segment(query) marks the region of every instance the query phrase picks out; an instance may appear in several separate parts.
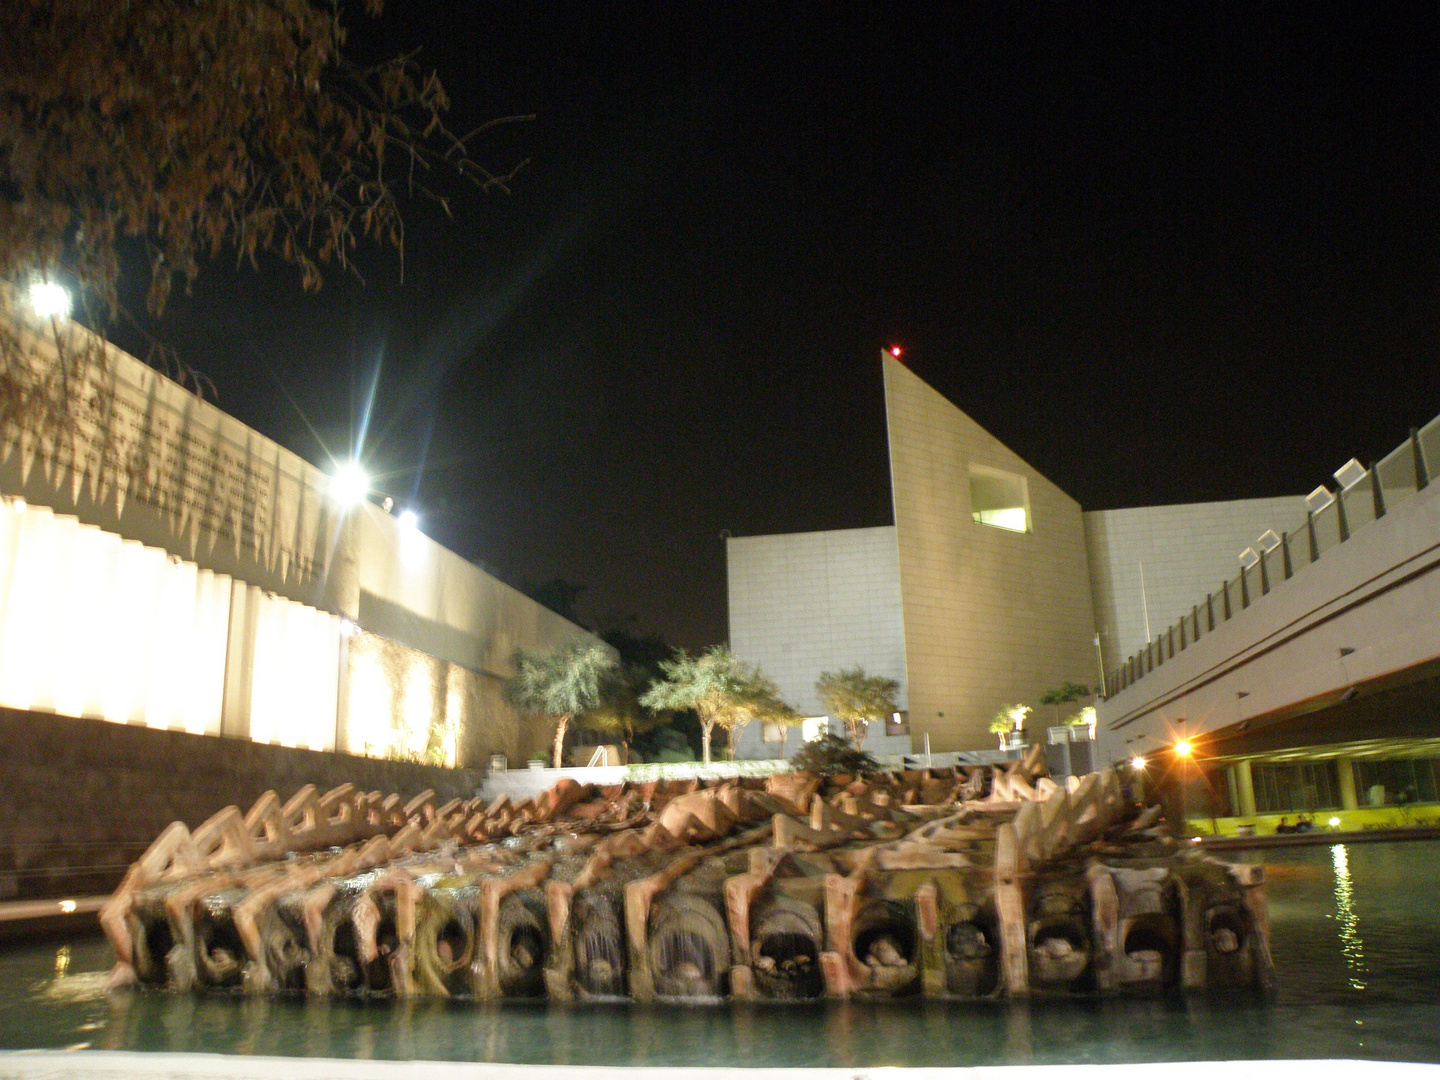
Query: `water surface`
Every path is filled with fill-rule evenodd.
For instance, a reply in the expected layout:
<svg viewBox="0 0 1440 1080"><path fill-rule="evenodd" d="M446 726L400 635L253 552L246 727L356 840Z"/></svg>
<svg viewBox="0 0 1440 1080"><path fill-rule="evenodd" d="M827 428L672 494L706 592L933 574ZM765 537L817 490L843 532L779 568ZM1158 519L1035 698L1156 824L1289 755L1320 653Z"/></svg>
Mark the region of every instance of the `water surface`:
<svg viewBox="0 0 1440 1080"><path fill-rule="evenodd" d="M14 946L0 953L0 1048L85 1048L400 1059L424 1058L546 1064L801 1066L845 1067L1133 1062L1198 1059L1355 1057L1440 1062L1440 840L1265 851L1233 856L1266 863L1279 993L1269 1001L1247 996L1036 1002L1024 1005L923 1002L708 1007L526 1004L491 1008L460 1002L364 1002L174 996L151 992L102 993L111 955L102 938L90 937Z"/></svg>

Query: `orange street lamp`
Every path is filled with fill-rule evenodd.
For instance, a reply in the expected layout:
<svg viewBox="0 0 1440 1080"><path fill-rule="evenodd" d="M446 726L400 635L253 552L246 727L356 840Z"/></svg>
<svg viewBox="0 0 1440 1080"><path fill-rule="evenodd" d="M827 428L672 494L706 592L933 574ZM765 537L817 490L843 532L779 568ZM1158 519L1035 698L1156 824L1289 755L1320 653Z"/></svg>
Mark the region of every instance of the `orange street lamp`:
<svg viewBox="0 0 1440 1080"><path fill-rule="evenodd" d="M1183 836L1187 829L1187 775L1186 764L1191 758L1193 751L1193 746L1187 739L1181 738L1175 744L1173 748L1180 765L1180 806L1181 812L1180 829Z"/></svg>

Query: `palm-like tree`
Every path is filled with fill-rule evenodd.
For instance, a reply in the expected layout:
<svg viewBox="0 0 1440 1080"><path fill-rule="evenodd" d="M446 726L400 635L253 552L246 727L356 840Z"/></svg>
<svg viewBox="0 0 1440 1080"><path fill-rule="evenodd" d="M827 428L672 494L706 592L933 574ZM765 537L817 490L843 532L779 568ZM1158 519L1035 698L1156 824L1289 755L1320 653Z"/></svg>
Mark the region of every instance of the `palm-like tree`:
<svg viewBox="0 0 1440 1080"><path fill-rule="evenodd" d="M640 698L640 704L652 710L693 709L698 714L702 729L703 761L710 764L713 729L718 726L730 733L731 752L733 757L735 736L749 723L781 705L776 685L753 666L738 659L725 646L714 646L694 658L682 650L671 660L660 663L664 678L655 682Z"/></svg>
<svg viewBox="0 0 1440 1080"><path fill-rule="evenodd" d="M845 722L850 739L857 749L861 749L870 723L884 720L897 711L895 697L899 691L899 681L883 676L868 676L861 667L821 673L815 685L817 696L829 714L839 717Z"/></svg>
<svg viewBox="0 0 1440 1080"><path fill-rule="evenodd" d="M650 712L640 705L639 696L648 679L648 671L639 665L621 663L602 675L599 702L576 715L575 723L582 728L616 739L624 746L628 762L630 748L637 734L653 729L664 721L663 715Z"/></svg>
<svg viewBox="0 0 1440 1080"><path fill-rule="evenodd" d="M504 694L507 701L522 713L552 717L557 723L552 764L558 769L563 763L563 745L569 723L576 715L599 706L602 700L604 679L615 669L617 663L613 655L605 646L591 642L576 642L544 654L519 651L514 656L515 673L505 686Z"/></svg>

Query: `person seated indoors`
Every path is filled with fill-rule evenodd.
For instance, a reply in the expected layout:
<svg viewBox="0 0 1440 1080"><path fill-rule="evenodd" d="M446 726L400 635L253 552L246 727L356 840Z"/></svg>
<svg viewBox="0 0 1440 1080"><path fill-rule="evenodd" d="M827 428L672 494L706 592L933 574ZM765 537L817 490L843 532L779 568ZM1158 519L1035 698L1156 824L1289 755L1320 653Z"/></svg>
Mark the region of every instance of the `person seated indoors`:
<svg viewBox="0 0 1440 1080"><path fill-rule="evenodd" d="M1287 834L1294 833L1298 828L1289 824L1287 817L1282 817L1276 827L1275 833L1280 834Z"/></svg>
<svg viewBox="0 0 1440 1080"><path fill-rule="evenodd" d="M1301 814L1293 830L1298 833L1305 833L1313 831L1314 826L1313 821L1307 814Z"/></svg>

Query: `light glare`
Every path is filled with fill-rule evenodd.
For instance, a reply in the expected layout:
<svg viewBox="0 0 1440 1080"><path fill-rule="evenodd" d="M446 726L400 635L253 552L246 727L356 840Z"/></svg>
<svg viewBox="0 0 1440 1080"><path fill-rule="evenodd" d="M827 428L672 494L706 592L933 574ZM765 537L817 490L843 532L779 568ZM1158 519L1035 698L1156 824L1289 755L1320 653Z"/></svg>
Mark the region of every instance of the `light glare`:
<svg viewBox="0 0 1440 1080"><path fill-rule="evenodd" d="M370 489L370 480L364 469L357 462L349 462L340 466L330 480L330 493L335 500L345 506L355 505L364 500Z"/></svg>
<svg viewBox="0 0 1440 1080"><path fill-rule="evenodd" d="M1146 765L1146 760L1144 756L1136 755L1131 760L1130 764L1135 771L1143 771Z"/></svg>
<svg viewBox="0 0 1440 1080"><path fill-rule="evenodd" d="M68 290L61 285L51 282L38 281L31 284L29 292L30 303L36 315L42 318L67 318L71 310L71 298Z"/></svg>
<svg viewBox="0 0 1440 1080"><path fill-rule="evenodd" d="M419 522L418 515L414 510L408 509L404 509L398 516L398 522L401 528L411 530L418 529Z"/></svg>
<svg viewBox="0 0 1440 1080"><path fill-rule="evenodd" d="M1181 738L1175 745L1174 749L1177 756L1184 758L1189 757L1192 753L1193 748L1191 743L1187 740Z"/></svg>

